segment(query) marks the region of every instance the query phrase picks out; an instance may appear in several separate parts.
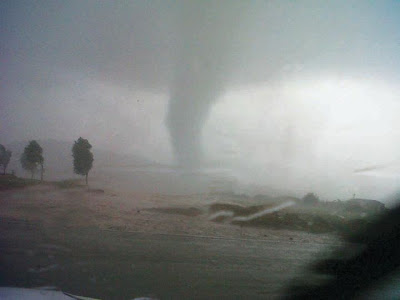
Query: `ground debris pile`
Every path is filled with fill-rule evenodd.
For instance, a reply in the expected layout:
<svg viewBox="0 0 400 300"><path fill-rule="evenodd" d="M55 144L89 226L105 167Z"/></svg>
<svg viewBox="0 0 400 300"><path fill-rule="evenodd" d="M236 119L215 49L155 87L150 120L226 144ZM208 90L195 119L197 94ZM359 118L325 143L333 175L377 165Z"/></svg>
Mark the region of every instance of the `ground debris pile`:
<svg viewBox="0 0 400 300"><path fill-rule="evenodd" d="M340 201L324 202L315 197L315 201L309 201L310 195L302 199L288 197L274 198L265 198L264 204L258 202L257 205L250 205L216 202L208 206L209 220L216 222L230 223L234 225L263 228L293 230L297 230L315 233L332 233L347 234L364 229L379 216L387 210L383 204L376 200L358 199L353 199L346 201Z"/></svg>

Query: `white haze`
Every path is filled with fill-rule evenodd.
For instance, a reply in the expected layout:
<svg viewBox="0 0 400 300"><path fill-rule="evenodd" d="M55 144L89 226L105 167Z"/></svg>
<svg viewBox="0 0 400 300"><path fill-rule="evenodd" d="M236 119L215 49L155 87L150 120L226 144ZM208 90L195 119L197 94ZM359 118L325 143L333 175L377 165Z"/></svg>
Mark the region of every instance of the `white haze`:
<svg viewBox="0 0 400 300"><path fill-rule="evenodd" d="M400 106L400 4L395 2L337 1L288 1L220 2L216 3L163 1L139 2L45 1L29 2L5 1L0 4L1 18L2 79L0 105L0 143L7 144L17 141L54 139L70 141L80 136L88 138L94 147L118 153L139 155L163 164L219 172L234 183L237 192L258 192L303 195L311 190L326 199L347 198L352 196L381 199L397 190L400 171L400 122L397 117ZM384 168L363 172L353 171L378 165Z"/></svg>

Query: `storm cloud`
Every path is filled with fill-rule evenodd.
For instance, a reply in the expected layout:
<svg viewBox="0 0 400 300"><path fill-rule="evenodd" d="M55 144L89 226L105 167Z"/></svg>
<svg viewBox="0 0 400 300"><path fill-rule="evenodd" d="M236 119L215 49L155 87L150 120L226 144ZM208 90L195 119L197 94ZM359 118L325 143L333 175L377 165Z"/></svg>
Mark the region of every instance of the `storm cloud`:
<svg viewBox="0 0 400 300"><path fill-rule="evenodd" d="M315 178L324 182L306 185L305 189L330 186L333 191L342 185L331 174L347 168L351 170L398 161L398 122L392 113L398 109L400 74L400 3L393 1L372 2L362 1L254 1L249 3L229 1L208 2L164 1L99 2L95 1L1 1L1 69L0 132L2 143L33 138L51 138L70 139L83 134L98 145L120 152L138 152L158 161L194 167L212 163L229 168L243 182L258 184L268 181L273 185L298 187L305 184L299 178L307 177L307 182L315 182ZM260 182L250 180L256 172ZM358 180L353 189L361 190Z"/></svg>

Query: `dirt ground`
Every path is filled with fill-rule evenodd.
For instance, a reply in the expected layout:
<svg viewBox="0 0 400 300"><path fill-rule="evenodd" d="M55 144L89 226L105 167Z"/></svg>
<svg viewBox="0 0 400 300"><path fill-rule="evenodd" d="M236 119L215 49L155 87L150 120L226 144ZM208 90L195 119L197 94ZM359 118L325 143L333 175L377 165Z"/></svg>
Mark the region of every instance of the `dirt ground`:
<svg viewBox="0 0 400 300"><path fill-rule="evenodd" d="M62 189L53 184L41 184L19 189L0 191L0 286L34 287L51 286L70 293L103 299L129 299L146 296L158 299L269 299L278 298L284 294L289 281L296 277L311 278L309 274L302 275L306 266L326 249L338 246L341 242L333 235L308 233L304 232L235 226L228 223L216 223L209 220L208 204L221 200L212 195L169 196L160 194L120 193L110 190L75 188Z"/></svg>
<svg viewBox="0 0 400 300"><path fill-rule="evenodd" d="M93 189L89 191L84 188L61 189L49 184L44 184L24 188L4 191L0 191L0 219L34 222L53 229L64 228L95 227L101 229L136 232L164 234L190 235L245 239L291 240L303 243L322 243L335 241L336 237L324 234L313 234L305 232L259 228L241 227L228 224L211 222L207 213L208 204L216 201L215 197L208 195L200 195L174 196L157 194L153 195L128 192L122 193Z"/></svg>

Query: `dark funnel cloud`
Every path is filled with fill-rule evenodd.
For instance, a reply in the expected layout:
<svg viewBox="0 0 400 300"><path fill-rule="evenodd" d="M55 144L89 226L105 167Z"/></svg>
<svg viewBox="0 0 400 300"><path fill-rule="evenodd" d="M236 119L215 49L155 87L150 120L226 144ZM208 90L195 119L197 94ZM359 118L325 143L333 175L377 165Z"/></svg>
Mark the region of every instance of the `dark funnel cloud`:
<svg viewBox="0 0 400 300"><path fill-rule="evenodd" d="M169 109L167 119L167 125L170 132L170 136L175 155L176 162L182 167L195 167L201 163L202 157L201 137L202 129L212 105L224 90L224 84L227 80L229 62L233 39L235 35L235 24L242 8L239 3L226 3L222 1L216 2L189 2L183 4L179 20L178 27L181 37L176 58L175 74L170 93Z"/></svg>

